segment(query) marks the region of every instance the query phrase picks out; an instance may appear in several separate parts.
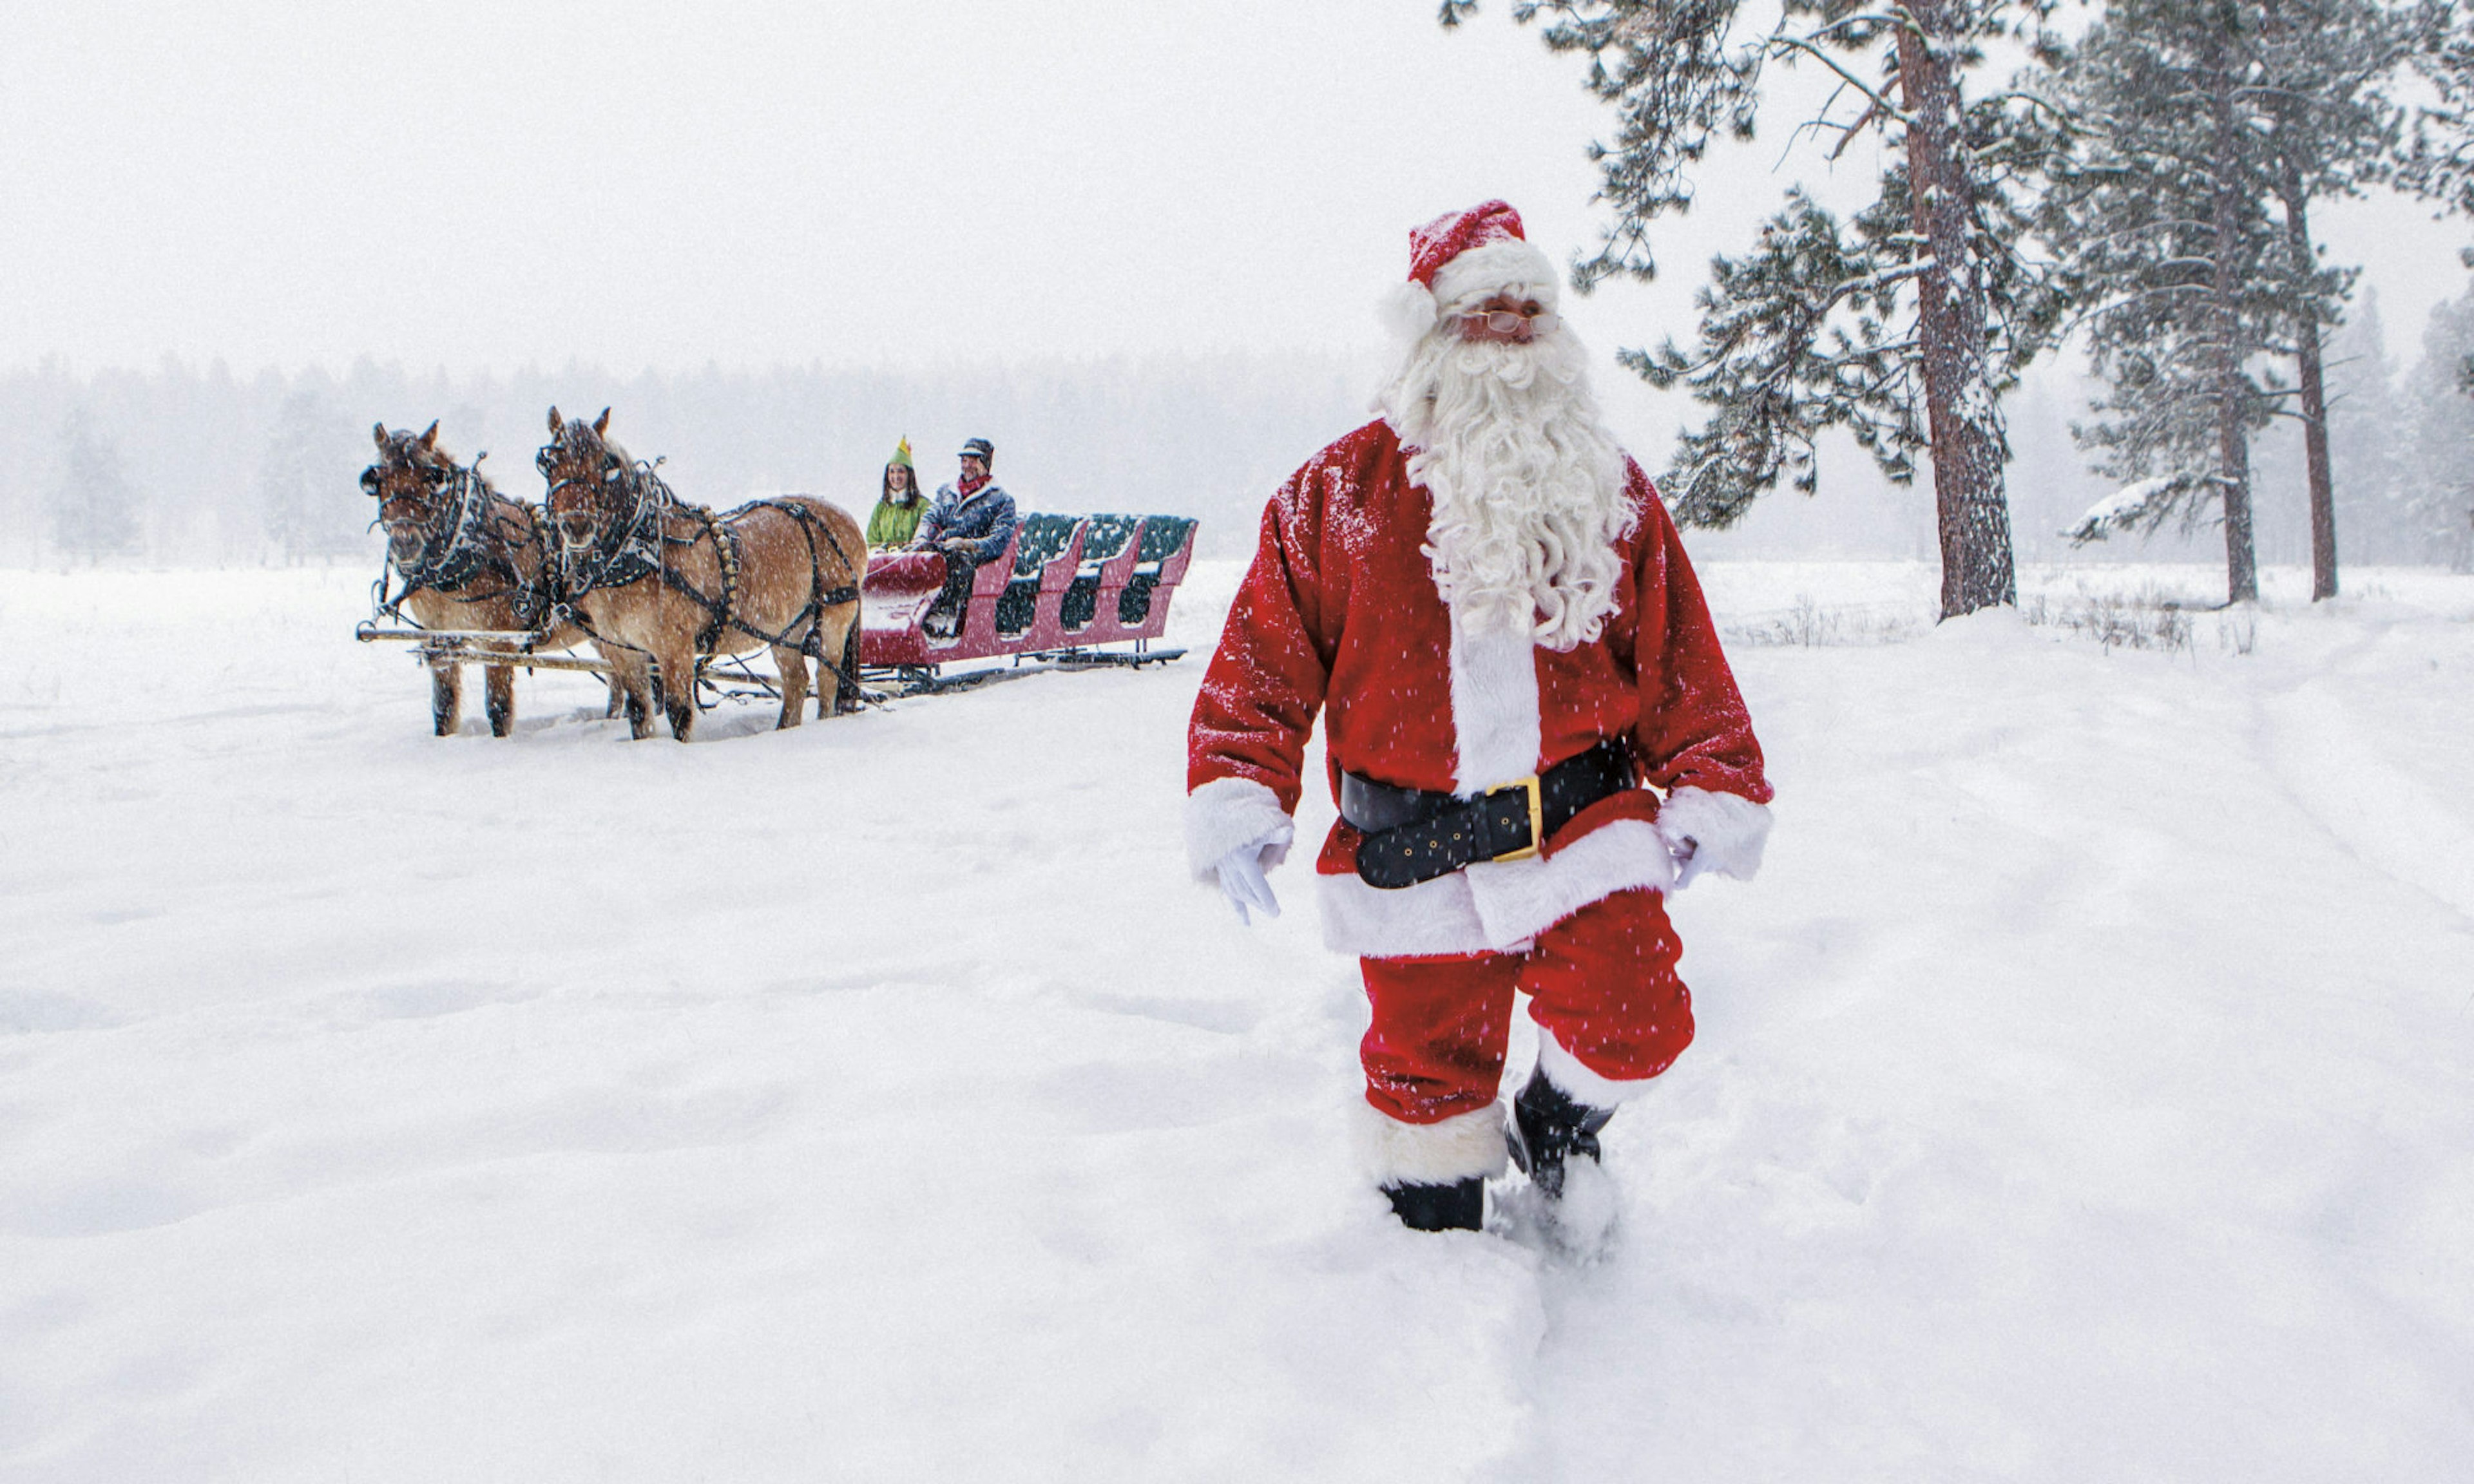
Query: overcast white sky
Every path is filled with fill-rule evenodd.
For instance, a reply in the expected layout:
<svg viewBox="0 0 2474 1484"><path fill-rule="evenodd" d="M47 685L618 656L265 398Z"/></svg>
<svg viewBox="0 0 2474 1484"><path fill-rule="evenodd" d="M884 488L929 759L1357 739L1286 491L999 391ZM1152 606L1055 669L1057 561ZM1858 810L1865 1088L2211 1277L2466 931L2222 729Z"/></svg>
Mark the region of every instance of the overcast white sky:
<svg viewBox="0 0 2474 1484"><path fill-rule="evenodd" d="M1508 22L1506 0L1456 34L1435 25L1433 0L953 0L939 2L429 0L422 4L23 2L0 10L0 366L64 354L78 369L222 358L237 371L375 358L464 371L580 360L622 371L648 366L920 363L1210 348L1363 348L1375 335L1369 306L1403 271L1406 228L1444 209L1505 195L1558 258L1595 239L1588 144L1608 117L1578 86L1579 67ZM1667 231L1661 285L1603 290L1575 319L1601 352L1684 331L1704 261L1777 203L1776 138L1711 170L1703 211ZM2430 302L2465 285L2453 252L2474 230L2397 205L2330 214L2338 252L2370 263L2396 349L2409 350Z"/></svg>

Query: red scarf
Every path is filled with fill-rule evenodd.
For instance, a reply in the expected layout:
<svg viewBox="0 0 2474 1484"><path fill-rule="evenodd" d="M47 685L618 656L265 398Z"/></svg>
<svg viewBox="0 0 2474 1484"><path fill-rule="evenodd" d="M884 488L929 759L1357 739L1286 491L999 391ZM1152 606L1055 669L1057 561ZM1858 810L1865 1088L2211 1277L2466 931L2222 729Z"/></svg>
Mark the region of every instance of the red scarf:
<svg viewBox="0 0 2474 1484"><path fill-rule="evenodd" d="M959 500L967 500L990 483L993 475L985 475L977 479L963 478L958 479L956 487Z"/></svg>

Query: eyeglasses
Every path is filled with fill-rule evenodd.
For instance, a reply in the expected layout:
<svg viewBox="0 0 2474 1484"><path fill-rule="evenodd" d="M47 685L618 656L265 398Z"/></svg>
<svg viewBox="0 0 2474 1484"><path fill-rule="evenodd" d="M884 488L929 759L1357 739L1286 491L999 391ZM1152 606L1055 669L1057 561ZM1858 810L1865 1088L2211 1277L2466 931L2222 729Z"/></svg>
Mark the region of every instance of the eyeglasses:
<svg viewBox="0 0 2474 1484"><path fill-rule="evenodd" d="M1482 323L1489 331L1501 335L1515 334L1524 323L1531 325L1535 334L1551 334L1560 321L1554 313L1540 309L1536 311L1505 310L1482 310L1469 312L1462 316L1465 322Z"/></svg>

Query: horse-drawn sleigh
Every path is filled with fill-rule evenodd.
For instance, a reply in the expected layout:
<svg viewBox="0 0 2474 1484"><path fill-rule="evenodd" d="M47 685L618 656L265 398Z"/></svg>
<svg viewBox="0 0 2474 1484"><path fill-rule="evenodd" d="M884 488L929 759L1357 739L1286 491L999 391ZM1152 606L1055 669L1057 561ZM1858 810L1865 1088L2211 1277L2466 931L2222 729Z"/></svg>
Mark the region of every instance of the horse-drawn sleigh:
<svg viewBox="0 0 2474 1484"><path fill-rule="evenodd" d="M944 583L944 562L936 552L867 552L855 519L829 502L802 495L770 496L720 515L678 499L655 470L607 439L608 412L590 425L552 411L538 466L549 487L545 507L521 505L437 447L437 424L422 435L376 429L379 458L362 477L388 536L387 567L358 638L407 642L432 674L434 729L444 736L458 728L461 666L484 665L493 734L512 730L514 668L580 670L601 674L638 738L649 734L656 708L685 741L707 696L777 699L780 728L799 724L813 662L820 718L897 696L940 691L1044 670L1169 662L1184 651L1156 648L1174 591L1191 560L1195 522L1179 516L1028 515L1006 552L979 568L951 636L931 633L921 622ZM769 649L775 673L756 673L739 657Z"/></svg>

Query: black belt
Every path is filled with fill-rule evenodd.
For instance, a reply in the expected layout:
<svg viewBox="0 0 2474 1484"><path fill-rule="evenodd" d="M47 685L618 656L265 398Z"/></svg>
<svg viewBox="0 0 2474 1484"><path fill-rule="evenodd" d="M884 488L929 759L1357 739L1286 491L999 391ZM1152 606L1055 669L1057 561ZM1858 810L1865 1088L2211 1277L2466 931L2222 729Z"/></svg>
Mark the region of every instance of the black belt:
<svg viewBox="0 0 2474 1484"><path fill-rule="evenodd" d="M1357 873L1370 886L1395 890L1441 876L1476 862L1526 858L1587 806L1634 784L1630 749L1623 741L1609 739L1537 775L1466 800L1451 793L1398 787L1345 772L1341 778L1341 818L1365 835L1357 852Z"/></svg>

